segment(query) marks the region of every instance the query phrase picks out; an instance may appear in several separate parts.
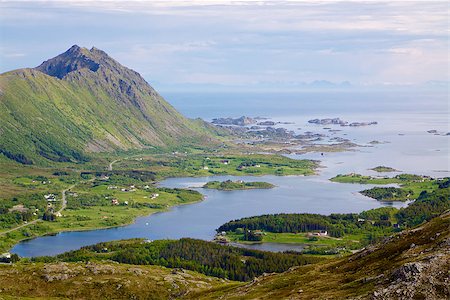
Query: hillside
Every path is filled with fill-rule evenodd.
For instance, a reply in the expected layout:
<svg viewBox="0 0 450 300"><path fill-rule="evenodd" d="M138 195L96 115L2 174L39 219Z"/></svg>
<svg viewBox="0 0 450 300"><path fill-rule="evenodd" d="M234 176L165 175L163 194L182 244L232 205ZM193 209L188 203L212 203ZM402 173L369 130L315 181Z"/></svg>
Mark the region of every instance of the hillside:
<svg viewBox="0 0 450 300"><path fill-rule="evenodd" d="M176 298L199 299L437 299L448 299L450 292L449 275L450 269L450 214L448 212L414 229L404 231L390 237L383 242L369 247L350 256L329 260L325 262L295 267L284 273L267 273L247 283L239 283L202 275L190 271L153 266L131 265L113 262L109 260L99 261L101 253L95 254L98 259L93 259L92 255L73 257L74 261L85 261L91 259L91 262L38 262L32 263L22 262L12 265L0 265L0 299L20 299L20 297L34 297L66 299L91 299L96 297L122 299L161 299ZM137 251L129 253L136 260L151 256ZM69 259L71 255L69 251L64 256Z"/></svg>
<svg viewBox="0 0 450 300"><path fill-rule="evenodd" d="M173 147L183 145L197 145L211 142L214 138L208 125L185 118L170 105L136 72L123 66L99 49L93 48L89 50L75 45L64 53L46 61L36 68L11 71L0 75L0 152L9 158L25 164L30 164L45 160L58 161L86 161L90 152L138 149L144 149L154 147Z"/></svg>
<svg viewBox="0 0 450 300"><path fill-rule="evenodd" d="M297 267L281 274L270 274L256 278L252 282L242 286L215 290L204 291L199 294L190 295L192 299L210 299L214 298L227 299L396 299L448 299L450 295L450 280L448 275L450 271L450 212L435 218L421 226L414 229L404 231L388 238L384 242L367 248L351 256L332 260L326 263Z"/></svg>

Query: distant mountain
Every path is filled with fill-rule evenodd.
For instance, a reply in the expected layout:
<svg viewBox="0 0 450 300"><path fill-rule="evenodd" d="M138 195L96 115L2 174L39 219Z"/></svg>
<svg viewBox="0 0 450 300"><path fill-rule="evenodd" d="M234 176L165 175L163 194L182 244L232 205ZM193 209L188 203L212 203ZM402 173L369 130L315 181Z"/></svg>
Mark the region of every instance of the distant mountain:
<svg viewBox="0 0 450 300"><path fill-rule="evenodd" d="M96 48L88 49L75 45L65 52L44 62L36 68L11 71L0 75L0 153L19 162L27 164L46 159L54 161L85 161L89 152L95 152L177 146L181 145L207 143L216 140L211 132L213 129L203 122L190 120L184 117L169 104L136 72L123 66L102 51Z"/></svg>

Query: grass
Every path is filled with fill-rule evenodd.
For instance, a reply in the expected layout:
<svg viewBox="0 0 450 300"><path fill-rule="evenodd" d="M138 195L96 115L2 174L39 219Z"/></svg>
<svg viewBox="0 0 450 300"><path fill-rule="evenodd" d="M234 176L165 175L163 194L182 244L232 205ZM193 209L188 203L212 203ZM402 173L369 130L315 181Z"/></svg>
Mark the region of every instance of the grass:
<svg viewBox="0 0 450 300"><path fill-rule="evenodd" d="M96 262L94 263L55 263L51 264L35 263L18 263L13 266L7 265L0 265L0 299L115 299L176 299L200 289L218 287L223 285L234 286L236 282L206 276L195 272L184 270L174 270L156 266L142 266Z"/></svg>
<svg viewBox="0 0 450 300"><path fill-rule="evenodd" d="M423 191L431 192L437 189L440 179L434 179L429 177L416 175L406 174L401 174L394 177L380 177L366 176L358 174L350 173L352 174L342 175L340 174L335 177L331 178L330 181L341 183L347 183L370 184L380 185L397 184L403 190L410 192L410 196L408 199L402 198L397 199L397 198L390 199L390 201L400 201L416 199L420 194Z"/></svg>
<svg viewBox="0 0 450 300"><path fill-rule="evenodd" d="M217 175L252 176L273 175L283 176L292 175L313 175L318 165L318 161L304 160L296 160L279 155L269 154L210 154L196 154L174 153L171 155L158 155L146 156L118 162L115 166L117 170L124 169L146 170L154 172L158 179L173 177L193 176L197 177Z"/></svg>
<svg viewBox="0 0 450 300"><path fill-rule="evenodd" d="M375 167L371 169L369 170L371 170L382 173L385 172L399 172L399 171L391 167L383 166L378 166L376 167Z"/></svg>
<svg viewBox="0 0 450 300"><path fill-rule="evenodd" d="M262 241L258 242L271 243L302 244L300 245L319 247L327 247L331 248L344 247L347 249L356 249L361 247L361 241L366 238L364 234L348 234L341 238L337 238L326 236L314 236L313 240L304 233L282 233L264 232ZM242 243L255 243L244 240L244 235L233 232L227 232L226 238L230 241Z"/></svg>
<svg viewBox="0 0 450 300"><path fill-rule="evenodd" d="M266 182L252 182L234 181L228 180L223 182L217 181L211 181L206 183L202 188L213 189L228 191L237 190L262 189L269 189L274 187L274 185L270 183Z"/></svg>
<svg viewBox="0 0 450 300"><path fill-rule="evenodd" d="M63 211L62 216L57 218L55 222L40 222L12 232L0 236L0 252L5 251L21 240L64 231L70 231L89 230L126 225L132 223L136 217L141 216L148 215L158 212L164 211L174 206L202 201L203 197L199 192L173 189L163 189L151 188L147 190L137 187L135 192L121 192L120 188L112 190L108 190L109 185L105 183L94 187L94 182L85 182L71 190L71 193L76 193L77 197L71 196L67 196L68 205L67 209ZM86 199L99 199L91 206L79 206L77 199L83 197ZM119 200L119 205L114 205L110 202L113 198ZM159 194L156 198L152 199L152 194ZM125 205L125 201L129 201L129 205Z"/></svg>
<svg viewBox="0 0 450 300"><path fill-rule="evenodd" d="M239 154L205 154L191 147L187 152L170 154L155 152L151 155L146 154L157 150L134 153L125 152L114 155L108 154L98 156L95 160L84 164L58 163L54 168L33 165L27 166L6 159L0 155L0 198L7 209L21 203L27 208L33 209L38 208L38 212L34 218L39 218L47 208L47 202L44 198L43 194L54 193L61 200L60 191L74 184L78 184L72 191L83 197L103 199L102 205L95 204L88 207L68 207L56 222L40 222L1 236L5 231L23 224L23 222L2 223L0 234L0 250L5 251L19 241L51 233L72 230L88 230L129 224L138 216L146 215L159 211L163 211L172 206L200 201L202 197L200 194L192 196L185 193L180 197L179 192L154 188L153 182L147 182L116 176L118 179L112 183L86 182L80 177L80 173L85 171L96 172L106 172L109 161L118 160L114 165L114 170L144 170L155 174L156 179L183 176L207 176L224 174L231 175L313 175L318 163L314 161L304 160L299 161L276 155L253 154L249 155ZM131 182L139 186L134 192L122 192L121 188L128 188ZM52 182L43 184L41 180L35 180L39 176L47 178ZM114 197L121 205L116 207L109 203ZM54 208L58 210L62 202L54 202ZM108 185L117 185L118 189L108 190ZM58 176L53 174L62 171L68 175ZM69 204L77 200L68 195ZM150 199L153 193L160 194L156 199ZM150 189L144 190L143 185L151 185ZM128 206L123 205L125 201L130 202Z"/></svg>
<svg viewBox="0 0 450 300"><path fill-rule="evenodd" d="M425 299L423 295L432 294L432 289L436 298L443 299L448 298L448 290L443 288L450 272L450 258L445 249L445 242L449 237L450 215L448 214L433 219L429 222L415 229L406 231L391 237L382 243L352 255L328 260L321 263L294 268L287 272L280 274L270 274L258 278L251 283L231 287L225 286L197 292L189 295L188 299L346 299L350 298L369 299L374 290L388 289L393 285L408 285L412 282L400 282L392 275L396 270L407 263L421 262L424 268L420 273L429 274L427 278L412 289L415 295L409 298L414 299ZM437 259L436 265L439 272L427 268ZM397 288L393 288L393 295L383 297L383 299L395 298Z"/></svg>

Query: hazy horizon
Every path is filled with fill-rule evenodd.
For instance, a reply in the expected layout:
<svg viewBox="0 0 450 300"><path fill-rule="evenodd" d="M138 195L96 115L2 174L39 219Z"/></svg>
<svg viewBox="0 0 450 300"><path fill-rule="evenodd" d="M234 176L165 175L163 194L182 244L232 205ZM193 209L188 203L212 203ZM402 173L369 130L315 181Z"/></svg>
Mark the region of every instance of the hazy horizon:
<svg viewBox="0 0 450 300"><path fill-rule="evenodd" d="M385 1L349 2L261 1L8 1L2 1L0 16L1 23L0 72L27 67L35 67L45 60L64 52L74 44L89 48L94 46L103 50L124 65L137 71L158 90L168 91L249 90L280 90L415 87L448 88L448 7L446 1L389 2Z"/></svg>

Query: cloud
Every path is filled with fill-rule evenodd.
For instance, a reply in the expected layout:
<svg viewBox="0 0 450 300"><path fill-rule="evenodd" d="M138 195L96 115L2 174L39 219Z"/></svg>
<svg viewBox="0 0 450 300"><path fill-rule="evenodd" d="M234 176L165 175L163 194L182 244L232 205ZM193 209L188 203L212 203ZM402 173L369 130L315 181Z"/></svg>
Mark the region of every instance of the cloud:
<svg viewBox="0 0 450 300"><path fill-rule="evenodd" d="M321 1L132 1L6 1L0 2L0 15L2 44L11 46L10 59L1 51L2 71L18 67L17 61L22 58L20 66L32 66L57 54L75 43L89 47L94 46L102 48L122 63L135 69L149 80L163 83L251 85L252 84L306 82L317 80L364 82L417 82L425 80L448 80L448 3L444 1L349 1L343 2Z"/></svg>

